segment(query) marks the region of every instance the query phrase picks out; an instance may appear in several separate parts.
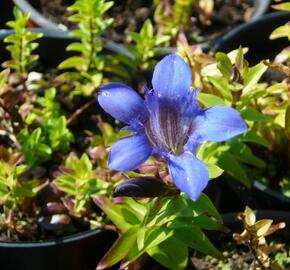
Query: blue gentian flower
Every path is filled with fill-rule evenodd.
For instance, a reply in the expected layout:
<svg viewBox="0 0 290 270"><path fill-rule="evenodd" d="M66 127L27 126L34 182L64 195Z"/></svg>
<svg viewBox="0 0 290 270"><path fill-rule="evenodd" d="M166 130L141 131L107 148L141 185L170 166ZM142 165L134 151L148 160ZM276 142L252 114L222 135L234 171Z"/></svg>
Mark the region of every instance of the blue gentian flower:
<svg viewBox="0 0 290 270"><path fill-rule="evenodd" d="M120 83L110 83L100 88L98 99L99 103L104 110L115 118L127 124L127 129L134 132L134 135L122 138L115 143L110 150L109 165L110 169L121 171L128 171L136 169L152 155L160 159L167 161L172 179L177 187L193 200L197 200L203 190L208 185L209 175L207 166L196 157L196 147L205 141L218 142L225 141L245 132L247 127L237 111L230 107L222 106L215 106L204 110L198 105L197 98L198 90L191 90L192 77L190 68L182 58L174 53L162 59L155 67L152 80L153 90L146 89L144 101L132 88Z"/></svg>

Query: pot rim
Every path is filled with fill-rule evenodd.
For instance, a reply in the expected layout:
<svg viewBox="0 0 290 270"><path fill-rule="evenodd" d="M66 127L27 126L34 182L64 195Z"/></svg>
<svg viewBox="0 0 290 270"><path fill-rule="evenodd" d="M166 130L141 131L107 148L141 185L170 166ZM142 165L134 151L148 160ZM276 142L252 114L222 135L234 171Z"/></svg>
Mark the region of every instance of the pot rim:
<svg viewBox="0 0 290 270"><path fill-rule="evenodd" d="M271 0L254 0L254 7L256 8L255 12L251 18L250 18L248 22L254 21L255 20L259 18L265 14L268 10L270 6L271 2Z"/></svg>
<svg viewBox="0 0 290 270"><path fill-rule="evenodd" d="M32 21L34 21L42 28L45 24L45 28L62 32L66 32L70 30L64 25L60 24L58 24L48 19L44 16L36 9L26 0L13 0L14 4L19 7L22 11L26 11L30 13ZM255 7L255 11L253 15L249 20L249 22L254 21L262 16L268 11L271 1L272 0L253 0L253 6Z"/></svg>
<svg viewBox="0 0 290 270"><path fill-rule="evenodd" d="M43 37L38 40L38 44L40 42L42 38L61 39L65 39L73 41L77 40L77 38L71 36L69 31L61 31L49 28L43 28L39 27L41 28L32 28L28 29L29 31L34 32L42 33ZM115 41L105 41L104 44L104 49L111 51L111 52L120 53L134 60L134 56L123 44L114 42ZM15 31L12 29L0 29L0 41L4 39L7 36L13 33ZM165 53L170 53L175 52L175 48L170 48L166 49L162 48L161 51Z"/></svg>
<svg viewBox="0 0 290 270"><path fill-rule="evenodd" d="M263 192L272 197L273 197L278 200L282 201L289 204L290 202L290 197L285 196L285 195L278 191L274 189L269 187L262 183L256 180L253 183L253 187Z"/></svg>
<svg viewBox="0 0 290 270"><path fill-rule="evenodd" d="M232 39L236 36L238 36L242 33L247 31L252 28L257 26L258 25L262 25L266 22L268 22L274 19L282 18L281 19L281 20L285 19L285 22L288 18L290 21L290 13L287 11L275 11L271 13L270 13L258 18L258 19L251 21L249 21L234 28L226 34L217 39L215 43L214 48L215 51L219 51L223 44Z"/></svg>
<svg viewBox="0 0 290 270"><path fill-rule="evenodd" d="M19 247L23 248L48 247L65 244L82 240L86 238L88 238L101 234L105 232L109 232L110 231L98 228L97 229L93 229L82 232L77 233L67 236L57 238L49 240L32 241L22 242L16 242L0 241L0 249L1 247L10 248L19 248Z"/></svg>

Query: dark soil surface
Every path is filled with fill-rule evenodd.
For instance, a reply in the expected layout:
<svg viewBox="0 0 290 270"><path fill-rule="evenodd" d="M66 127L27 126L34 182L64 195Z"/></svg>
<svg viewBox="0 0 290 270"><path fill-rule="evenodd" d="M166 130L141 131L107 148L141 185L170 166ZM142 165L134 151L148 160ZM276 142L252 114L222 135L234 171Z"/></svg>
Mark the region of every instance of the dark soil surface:
<svg viewBox="0 0 290 270"><path fill-rule="evenodd" d="M200 42L212 40L251 18L254 12L253 4L253 0L216 0L215 3L214 12L210 20L210 24L204 25L198 17L200 10L193 8L192 13L191 22L189 26L184 30L191 42ZM107 16L115 19L114 22L105 33L105 37L116 42L120 42L124 43L129 42L126 33L133 31L139 31L144 21L148 18L153 18L154 9L152 0L127 0L125 1L115 0L114 6L108 11ZM44 0L29 0L29 2L45 16L55 23L64 25L72 30L75 26L67 20L70 13L65 9L75 1L71 0L52 0L48 1ZM171 1L167 1L171 5Z"/></svg>

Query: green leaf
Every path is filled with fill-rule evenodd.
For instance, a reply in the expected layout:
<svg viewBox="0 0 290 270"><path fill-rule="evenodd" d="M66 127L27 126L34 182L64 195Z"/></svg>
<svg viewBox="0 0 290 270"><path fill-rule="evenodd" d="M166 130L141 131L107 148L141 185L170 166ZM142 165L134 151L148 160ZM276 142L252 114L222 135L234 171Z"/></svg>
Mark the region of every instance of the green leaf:
<svg viewBox="0 0 290 270"><path fill-rule="evenodd" d="M207 164L207 165L209 172L209 178L212 179L216 178L222 175L224 170L219 167L215 164Z"/></svg>
<svg viewBox="0 0 290 270"><path fill-rule="evenodd" d="M137 245L139 250L142 250L144 246L145 243L146 229L147 228L141 227L137 230Z"/></svg>
<svg viewBox="0 0 290 270"><path fill-rule="evenodd" d="M195 217L179 217L174 220L167 225L170 230L174 229L191 228L192 226L196 226L202 229L211 230L224 230L225 228L222 224L209 217L203 214Z"/></svg>
<svg viewBox="0 0 290 270"><path fill-rule="evenodd" d="M222 222L222 219L219 213L208 196L206 194L202 193L198 200L194 202L187 198L183 195L186 199L187 204L190 209L194 211L196 216L203 214L208 214L214 217L217 221Z"/></svg>
<svg viewBox="0 0 290 270"><path fill-rule="evenodd" d="M62 191L70 195L77 195L76 184L76 180L73 176L69 175L62 175L53 180L53 183Z"/></svg>
<svg viewBox="0 0 290 270"><path fill-rule="evenodd" d="M163 242L159 245L148 250L148 254L161 264L169 269L174 270L180 270L185 269L188 259L188 249L185 244L181 244L169 239Z"/></svg>
<svg viewBox="0 0 290 270"><path fill-rule="evenodd" d="M267 93L271 95L274 94L272 95L278 94L287 93L288 89L287 83L285 82L281 82L283 83L276 83L272 85L267 88Z"/></svg>
<svg viewBox="0 0 290 270"><path fill-rule="evenodd" d="M156 215L155 219L153 220L153 224L160 225L166 224L168 222L176 218L179 213L181 213L181 211L187 207L186 201L184 197L180 195L177 195L173 197L168 201L168 203L164 205L164 208L162 208L159 215Z"/></svg>
<svg viewBox="0 0 290 270"><path fill-rule="evenodd" d="M217 258L222 258L222 254L217 250L209 240L205 234L196 226L193 225L191 228L187 228L177 229L174 232L174 240L180 243L190 247L203 253L207 255L210 255Z"/></svg>
<svg viewBox="0 0 290 270"><path fill-rule="evenodd" d="M167 227L161 226L154 226L156 227L152 227L146 228L146 237L142 249L137 248L139 247L137 242L132 248L126 259L127 259L128 262L133 262L143 254L152 248L159 245L159 244L173 236L173 230L169 230Z"/></svg>
<svg viewBox="0 0 290 270"><path fill-rule="evenodd" d="M147 19L144 23L140 32L140 34L143 38L144 37L148 38L153 37L154 33L153 26L150 19Z"/></svg>
<svg viewBox="0 0 290 270"><path fill-rule="evenodd" d="M285 117L285 131L288 138L290 141L290 105L289 105L286 110Z"/></svg>
<svg viewBox="0 0 290 270"><path fill-rule="evenodd" d="M254 155L249 147L243 143L236 140L229 142L230 147L229 151L236 157L236 159L244 163L249 164L255 166L259 168L264 168L266 164L265 163L262 159L259 158Z"/></svg>
<svg viewBox="0 0 290 270"><path fill-rule="evenodd" d="M281 10L290 11L290 3L282 3L278 4L272 5L272 9L273 8L277 10Z"/></svg>
<svg viewBox="0 0 290 270"><path fill-rule="evenodd" d="M235 64L236 68L240 71L238 72L242 72L244 68L244 64L245 62L244 57L243 48L240 46L238 50L237 56L236 56L235 60Z"/></svg>
<svg viewBox="0 0 290 270"><path fill-rule="evenodd" d="M59 69L63 69L76 68L78 70L87 70L88 62L87 60L81 57L75 56L74 56L67 59L60 63L58 67Z"/></svg>
<svg viewBox="0 0 290 270"><path fill-rule="evenodd" d="M227 54L221 52L217 52L219 53L216 53L217 68L219 69L223 76L229 80L231 76L232 70L232 66L233 66L230 59L227 55Z"/></svg>
<svg viewBox="0 0 290 270"><path fill-rule="evenodd" d="M226 105L223 99L215 95L204 93L200 93L198 96L198 101L207 108L207 107L211 107L217 105Z"/></svg>
<svg viewBox="0 0 290 270"><path fill-rule="evenodd" d="M272 40L279 38L286 37L290 40L290 26L289 24L285 24L287 25L281 26L277 28L271 33L270 38Z"/></svg>
<svg viewBox="0 0 290 270"><path fill-rule="evenodd" d="M4 91L4 87L6 84L8 80L9 71L10 70L6 69L0 72L0 97L1 95Z"/></svg>
<svg viewBox="0 0 290 270"><path fill-rule="evenodd" d="M245 76L244 81L243 95L247 94L249 92L255 88L260 79L267 69L267 66L262 63L259 63L253 67L249 68L248 72Z"/></svg>
<svg viewBox="0 0 290 270"><path fill-rule="evenodd" d="M132 247L136 241L137 233L137 227L131 227L131 228L126 231L126 232L122 233L110 249L105 255L99 263L96 270L100 270L107 269L111 266L115 264L125 258L130 251Z"/></svg>
<svg viewBox="0 0 290 270"><path fill-rule="evenodd" d="M127 231L130 228L135 225L136 225L140 224L144 217L141 219L139 219L138 212L135 212L135 210L129 207L126 203L127 202L120 204L113 204L109 199L104 196L99 196L97 200L98 201L98 205L104 212L113 223L123 232ZM127 198L126 201L128 201Z"/></svg>
<svg viewBox="0 0 290 270"><path fill-rule="evenodd" d="M89 52L89 48L86 47L86 45L78 42L74 42L74 43L69 44L66 49L68 51L73 51L82 52L80 53L85 52L85 53Z"/></svg>
<svg viewBox="0 0 290 270"><path fill-rule="evenodd" d="M208 79L219 92L229 104L231 104L233 99L229 83L227 79L226 78L222 78L214 76L207 76Z"/></svg>
<svg viewBox="0 0 290 270"><path fill-rule="evenodd" d="M250 188L251 184L246 173L244 169L241 165L237 160L235 156L229 153L225 152L224 152L220 154L218 160L218 164L223 170L246 186L246 187Z"/></svg>
<svg viewBox="0 0 290 270"><path fill-rule="evenodd" d="M242 110L241 109L240 113L243 119L248 121L259 122L264 122L264 123L268 122L272 120L272 117L270 116L264 115L257 110L253 108L247 108Z"/></svg>
<svg viewBox="0 0 290 270"><path fill-rule="evenodd" d="M249 130L248 132L240 136L239 139L244 142L252 142L258 144L259 144L268 148L270 148L270 146L269 142L262 137L253 130Z"/></svg>

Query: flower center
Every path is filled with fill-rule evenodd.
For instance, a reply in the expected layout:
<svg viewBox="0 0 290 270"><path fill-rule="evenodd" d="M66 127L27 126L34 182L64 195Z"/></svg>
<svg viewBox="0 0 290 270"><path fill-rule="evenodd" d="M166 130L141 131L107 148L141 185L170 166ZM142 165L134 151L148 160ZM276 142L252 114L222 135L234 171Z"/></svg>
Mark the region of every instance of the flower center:
<svg viewBox="0 0 290 270"><path fill-rule="evenodd" d="M183 151L183 147L188 140L191 127L191 119L185 116L182 111L178 111L175 106L158 106L153 113L151 110L149 119L144 123L145 132L150 142L153 147L158 147L167 152L177 155L181 154Z"/></svg>

